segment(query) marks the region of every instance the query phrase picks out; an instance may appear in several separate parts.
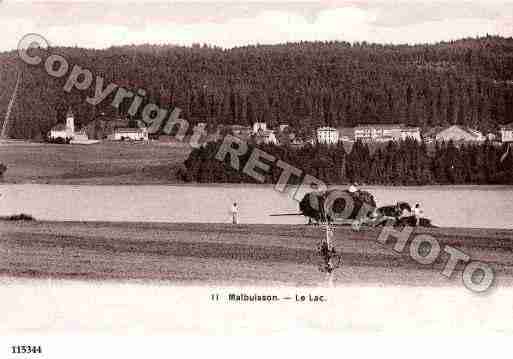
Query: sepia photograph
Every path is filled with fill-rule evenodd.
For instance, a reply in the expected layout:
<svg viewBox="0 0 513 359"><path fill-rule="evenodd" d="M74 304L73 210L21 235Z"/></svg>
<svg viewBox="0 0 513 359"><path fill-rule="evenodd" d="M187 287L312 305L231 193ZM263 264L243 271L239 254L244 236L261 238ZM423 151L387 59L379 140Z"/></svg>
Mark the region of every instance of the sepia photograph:
<svg viewBox="0 0 513 359"><path fill-rule="evenodd" d="M312 1L280 2L0 1L0 228L0 334L11 335L41 334L178 335L360 334L423 333L513 334L513 2L457 1ZM12 341L1 349L9 358L38 357L48 352L43 342Z"/></svg>

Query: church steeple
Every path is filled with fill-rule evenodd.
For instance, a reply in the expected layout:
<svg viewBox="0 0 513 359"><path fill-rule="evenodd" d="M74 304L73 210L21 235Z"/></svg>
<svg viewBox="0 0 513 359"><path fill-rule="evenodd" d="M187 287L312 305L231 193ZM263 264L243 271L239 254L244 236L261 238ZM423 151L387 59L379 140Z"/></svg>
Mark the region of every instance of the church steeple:
<svg viewBox="0 0 513 359"><path fill-rule="evenodd" d="M73 138L75 130L74 125L74 116L72 111L71 108L69 108L66 117L66 129L67 137Z"/></svg>

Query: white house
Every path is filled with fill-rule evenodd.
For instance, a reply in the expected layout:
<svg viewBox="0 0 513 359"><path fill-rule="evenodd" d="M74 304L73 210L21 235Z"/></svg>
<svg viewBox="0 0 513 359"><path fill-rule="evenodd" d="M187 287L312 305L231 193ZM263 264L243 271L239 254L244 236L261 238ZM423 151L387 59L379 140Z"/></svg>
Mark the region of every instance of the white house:
<svg viewBox="0 0 513 359"><path fill-rule="evenodd" d="M67 138L67 134L66 125L62 123L60 123L51 128L49 135L49 138L53 140L60 138L64 140L68 139Z"/></svg>
<svg viewBox="0 0 513 359"><path fill-rule="evenodd" d="M421 140L421 135L420 128L418 127L402 127L401 130L401 138L402 140L406 140L407 138L415 140L420 142Z"/></svg>
<svg viewBox="0 0 513 359"><path fill-rule="evenodd" d="M64 140L72 140L75 134L74 116L70 108L67 113L66 120L65 124L60 123L53 127L50 131L49 137L54 140L60 138Z"/></svg>
<svg viewBox="0 0 513 359"><path fill-rule="evenodd" d="M403 126L402 124L366 124L356 126L354 130L354 134L355 140L374 141L383 141L398 140L402 138L401 133Z"/></svg>
<svg viewBox="0 0 513 359"><path fill-rule="evenodd" d="M85 129L82 129L82 130L75 132L74 137L73 135L73 140L80 141L85 141L89 140L88 137L87 133L86 133Z"/></svg>
<svg viewBox="0 0 513 359"><path fill-rule="evenodd" d="M287 124L280 124L279 127L279 132L283 132L285 129L289 127L289 125Z"/></svg>
<svg viewBox="0 0 513 359"><path fill-rule="evenodd" d="M98 140L91 140L89 139L85 129L81 129L80 131L75 132L73 138L70 142L70 144L74 144L85 145L95 144L101 142Z"/></svg>
<svg viewBox="0 0 513 359"><path fill-rule="evenodd" d="M492 141L496 141L497 139L497 135L494 133L489 133L485 136L487 140Z"/></svg>
<svg viewBox="0 0 513 359"><path fill-rule="evenodd" d="M267 126L265 122L255 122L253 125L253 134L257 134L259 130L266 131L267 131Z"/></svg>
<svg viewBox="0 0 513 359"><path fill-rule="evenodd" d="M503 143L508 142L513 142L513 122L506 125L501 126L500 129L501 136L501 140Z"/></svg>
<svg viewBox="0 0 513 359"><path fill-rule="evenodd" d="M481 142L485 140L485 137L478 131L466 128L457 125L453 125L449 127L444 129L436 134L435 139L437 141L444 141L449 142L447 141L462 142Z"/></svg>
<svg viewBox="0 0 513 359"><path fill-rule="evenodd" d="M333 144L338 143L339 139L339 133L337 129L332 127L322 127L317 129L317 141L318 143L329 144Z"/></svg>
<svg viewBox="0 0 513 359"><path fill-rule="evenodd" d="M263 131L259 131L256 136L256 139L257 143L274 144L274 145L278 144L278 141L274 131L272 130L265 130Z"/></svg>
<svg viewBox="0 0 513 359"><path fill-rule="evenodd" d="M366 124L356 126L354 130L354 136L355 140L374 141L379 142L394 141L405 140L408 138L421 141L420 127L408 127L403 124Z"/></svg>
<svg viewBox="0 0 513 359"><path fill-rule="evenodd" d="M146 128L119 128L114 131L114 134L113 139L119 141L127 140L138 141L148 141L148 132Z"/></svg>

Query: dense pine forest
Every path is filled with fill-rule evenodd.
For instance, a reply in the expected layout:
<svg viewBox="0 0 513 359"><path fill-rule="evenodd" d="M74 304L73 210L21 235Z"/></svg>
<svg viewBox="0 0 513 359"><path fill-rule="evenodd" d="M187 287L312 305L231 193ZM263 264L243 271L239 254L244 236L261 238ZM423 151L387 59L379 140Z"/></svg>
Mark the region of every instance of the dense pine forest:
<svg viewBox="0 0 513 359"><path fill-rule="evenodd" d="M487 141L483 144L473 144L458 146L451 142L439 143L428 148L426 144L410 140L400 142L390 142L371 151L368 145L359 141L355 142L350 152L346 153L344 146L308 145L301 148L267 145L257 147L287 163L301 170L303 174L312 175L328 184L358 183L363 184L406 185L450 184L513 184L513 153L507 152L507 145L497 146ZM256 181L242 170L250 155L251 149L241 159L240 170L233 169L230 165L230 156L226 156L226 162L221 162L215 158L221 143L210 143L203 147L194 150L184 164L181 174L182 179L189 182L209 183L213 182L236 183L255 183ZM275 164L270 163L272 169L264 176L265 183L276 184L283 170ZM300 184L303 177L291 177L289 184Z"/></svg>
<svg viewBox="0 0 513 359"><path fill-rule="evenodd" d="M338 42L308 42L266 46L251 46L229 49L204 46L181 47L175 46L127 46L98 50L78 48L52 48L51 53L62 54L71 65L77 64L92 71L95 76L104 76L105 84L112 82L134 92L143 88L147 94L145 101L155 103L164 108L181 107L183 117L192 123L205 122L214 127L219 124L250 124L255 121L265 121L273 127L286 122L299 134L309 133L319 125L348 126L364 123L400 123L428 127L460 124L486 131L496 130L497 125L513 121L513 38L489 37L462 40L431 45L401 46ZM114 119L126 116L131 101L123 102L118 109L111 106L115 92L98 106L89 105L84 99L94 94L94 82L89 90L66 92L62 89L67 77L56 79L49 76L42 65L30 66L21 62L14 51L0 54L0 118L2 122L19 70L23 75L18 98L13 109L9 137L41 140L53 125L63 120L69 106L73 109L78 125L82 126L99 117Z"/></svg>

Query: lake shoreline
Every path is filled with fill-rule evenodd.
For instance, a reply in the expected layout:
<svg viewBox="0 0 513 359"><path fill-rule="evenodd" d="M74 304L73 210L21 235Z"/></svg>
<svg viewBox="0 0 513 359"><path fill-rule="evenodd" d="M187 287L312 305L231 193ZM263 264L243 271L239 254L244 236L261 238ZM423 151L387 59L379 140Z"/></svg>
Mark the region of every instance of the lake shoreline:
<svg viewBox="0 0 513 359"><path fill-rule="evenodd" d="M74 179L72 180L32 181L0 181L0 189L4 184L5 186L12 185L16 186L31 185L66 186L99 186L103 187L110 186L145 186L196 187L200 188L213 187L219 188L240 187L267 188L273 189L276 185L272 184L246 183L215 182L209 183L200 182L168 181L160 181L158 180L145 182L137 181L113 182L111 183L107 181L99 182L85 180L83 181ZM410 190L445 190L458 189L501 190L501 189L513 191L513 185L499 184L440 184L418 185L385 185L373 184L367 185L363 184L358 187L364 190L386 188L401 190L401 189ZM345 183L340 184L327 184L327 188L343 188L348 187L352 184ZM299 185L287 185L287 187L299 187Z"/></svg>
<svg viewBox="0 0 513 359"><path fill-rule="evenodd" d="M88 146L78 145L60 145L44 143L17 141L8 141L0 144L0 162L6 165L7 169L0 184L23 185L28 184L55 185L87 185L106 186L121 185L144 186L148 185L185 186L189 185L204 186L231 186L235 185L254 186L260 184L252 183L228 183L215 182L203 183L183 181L184 161L188 159L192 151L191 146L174 146L156 141L147 144L107 141ZM442 188L447 185L456 188L498 186L508 187L513 189L513 185L473 184L429 184L424 186L414 185L376 184L370 185L362 184L364 188L380 187L401 188ZM329 187L338 187L349 186L349 183L328 184ZM275 186L272 182L267 186Z"/></svg>

